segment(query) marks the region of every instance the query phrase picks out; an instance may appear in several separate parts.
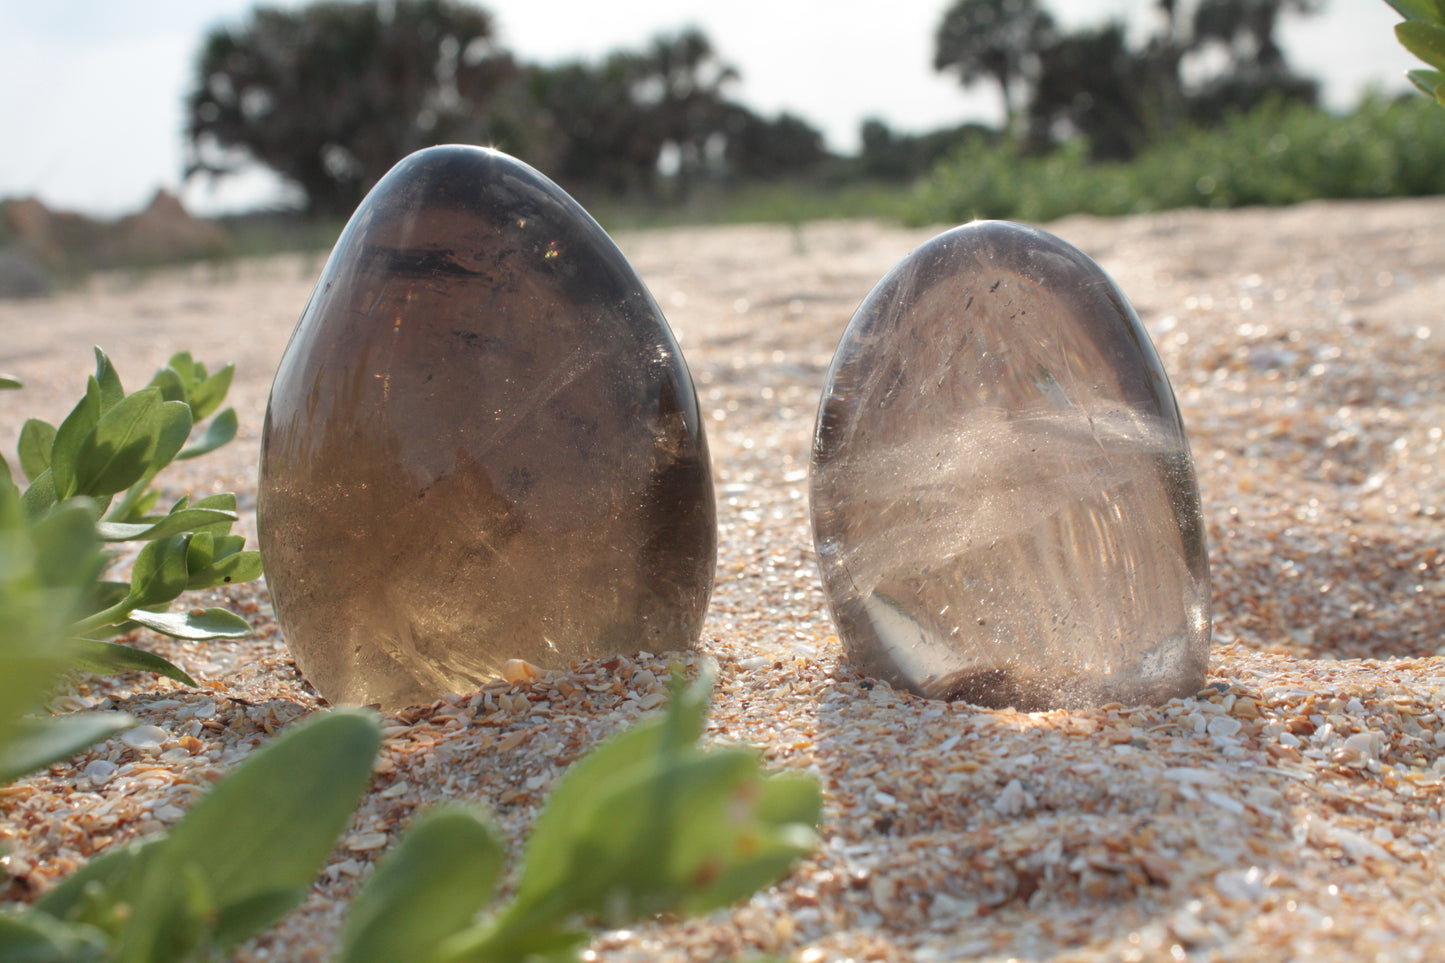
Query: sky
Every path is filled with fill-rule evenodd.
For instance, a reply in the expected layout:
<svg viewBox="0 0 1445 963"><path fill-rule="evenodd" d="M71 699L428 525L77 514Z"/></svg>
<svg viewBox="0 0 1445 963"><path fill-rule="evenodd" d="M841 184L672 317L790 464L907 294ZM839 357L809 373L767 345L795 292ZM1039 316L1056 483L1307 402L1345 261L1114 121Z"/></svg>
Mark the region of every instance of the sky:
<svg viewBox="0 0 1445 963"><path fill-rule="evenodd" d="M202 37L214 25L243 23L252 0L0 0L0 198L36 196L51 207L110 218L138 210L162 187L180 193L193 212L211 214L279 202L285 195L275 179L261 172L209 185L202 178L184 185L183 104ZM500 43L523 61L547 63L643 46L655 34L698 25L743 77L732 96L761 114L791 111L821 129L833 150L855 151L861 120L879 116L897 131L920 131L972 121L996 122L1000 114L998 92L985 83L965 92L954 79L931 70L933 33L951 0L564 0L484 0L497 22ZM1281 35L1290 61L1299 71L1323 80L1327 104L1345 110L1368 84L1388 92L1406 89L1403 73L1418 65L1394 40L1392 27L1399 18L1382 0L1328 0L1323 15L1286 21ZM1044 0L1043 5L1071 29L1117 16L1134 25L1147 24L1154 0ZM273 0L272 5L297 5L295 0Z"/></svg>

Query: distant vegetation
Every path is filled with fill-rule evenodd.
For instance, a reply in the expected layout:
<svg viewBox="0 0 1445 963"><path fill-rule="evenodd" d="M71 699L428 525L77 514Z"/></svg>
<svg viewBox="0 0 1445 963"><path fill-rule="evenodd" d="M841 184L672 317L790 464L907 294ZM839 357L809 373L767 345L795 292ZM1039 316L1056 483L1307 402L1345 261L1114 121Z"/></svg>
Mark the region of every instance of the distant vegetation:
<svg viewBox="0 0 1445 963"><path fill-rule="evenodd" d="M1277 204L1317 197L1376 197L1445 191L1425 160L1437 155L1438 122L1413 105L1369 97L1350 116L1336 117L1317 107L1317 83L1291 69L1275 36L1283 13L1317 14L1324 0L1155 0L1152 33L1113 20L1066 32L1041 0L955 0L943 10L935 33L933 66L969 86L984 82L998 87L1007 119L998 129L971 123L924 133L895 131L884 117L864 121L856 155L834 155L808 120L792 114L763 117L731 97L739 73L701 31L689 28L592 61L524 64L499 44L493 15L461 0L326 0L309 6L255 9L244 22L216 28L203 41L188 102L190 174L219 176L257 161L283 175L306 199L305 217L314 223L338 224L394 161L415 149L443 142L485 143L503 148L546 172L613 226L695 221L802 220L835 215L945 221L980 214L1042 220L1073 211L1113 214L1185 205Z"/></svg>
<svg viewBox="0 0 1445 963"><path fill-rule="evenodd" d="M358 3L323 2L296 9L256 9L241 26L216 28L204 41L188 106L189 174L224 175L253 160L273 169L301 190L313 216L344 216L397 160L416 149L440 143L492 144L526 160L583 197L634 196L646 201L685 196L695 184L725 176L746 181L804 173L827 158L821 134L804 121L786 114L766 119L727 98L738 75L697 29L656 38L642 50L615 52L597 62L525 65L497 45L491 15L457 0L366 0Z"/></svg>
<svg viewBox="0 0 1445 963"><path fill-rule="evenodd" d="M1431 100L1413 96L1392 101L1368 99L1344 118L1305 104L1268 101L1249 112L1229 116L1218 126L1190 128L1151 144L1127 162L1091 161L1086 141L1075 141L1043 154L1029 154L1012 143L1001 147L980 141L964 146L919 182L913 196L903 203L902 217L913 223L940 223L988 217L1044 222L1074 212L1115 215L1188 207L1228 207L1290 204L1320 198L1372 198L1445 194L1445 123Z"/></svg>

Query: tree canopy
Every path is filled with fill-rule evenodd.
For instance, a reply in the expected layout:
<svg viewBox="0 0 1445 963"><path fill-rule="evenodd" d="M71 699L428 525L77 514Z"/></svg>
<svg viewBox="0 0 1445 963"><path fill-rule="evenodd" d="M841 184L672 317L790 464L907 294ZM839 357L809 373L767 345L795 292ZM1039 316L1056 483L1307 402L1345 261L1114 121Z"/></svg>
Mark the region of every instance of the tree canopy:
<svg viewBox="0 0 1445 963"><path fill-rule="evenodd" d="M297 9L257 8L240 28L215 28L204 41L188 106L189 173L227 174L253 158L301 187L314 214L348 214L366 190L402 156L418 148L448 141L488 142L500 126L497 95L518 70L509 55L495 47L493 18L486 11L454 0L366 0L360 3L324 2Z"/></svg>
<svg viewBox="0 0 1445 963"><path fill-rule="evenodd" d="M986 77L999 84L1010 120L1016 115L1018 91L1025 88L1029 141L1042 148L1076 136L1087 137L1093 157L1118 159L1130 157L1145 144L1189 121L1214 124L1233 111L1250 109L1270 95L1314 103L1318 85L1290 71L1276 35L1283 12L1316 13L1324 0L1156 0L1158 27L1141 45L1132 46L1124 23L1113 21L1069 32L1062 31L1037 0L956 0L940 20L935 43L934 69L955 71L966 86Z"/></svg>
<svg viewBox="0 0 1445 963"><path fill-rule="evenodd" d="M202 43L187 104L188 175L223 176L259 162L299 188L312 215L346 216L391 165L414 150L446 141L497 145L541 168L575 194L670 198L683 196L698 182L775 178L827 168L827 175L902 180L918 176L961 145L996 136L975 124L921 133L893 132L881 118L865 122L857 161L831 157L818 130L794 113L762 118L731 98L740 74L699 29L688 28L600 58L545 65L520 63L498 43L494 17L468 0L318 0L305 6L257 7L242 22L212 29ZM1154 0L1156 29L1144 38L1113 21L1069 32L1059 27L1042 0L951 0L936 29L933 66L969 86L983 80L997 86L1005 109L1004 131L1031 149L1047 149L1069 138L1084 138L1094 158L1126 158L1187 122L1210 124L1272 96L1313 101L1316 85L1290 71L1276 35L1284 12L1316 13L1324 0Z"/></svg>
<svg viewBox="0 0 1445 963"><path fill-rule="evenodd" d="M1016 113L1014 93L1019 83L1028 76L1040 51L1055 38L1056 28L1052 17L1034 0L956 0L945 13L936 33L934 67L938 71L954 70L965 87L982 78L988 78L999 85L1007 125Z"/></svg>
<svg viewBox="0 0 1445 963"><path fill-rule="evenodd" d="M722 59L702 32L692 28L678 34L657 36L641 51L617 51L595 66L579 61L552 67L530 68L529 91L545 133L539 152L548 157L563 179L619 191L636 190L650 194L657 188L660 161L667 156L675 165L674 176L683 184L720 162L732 121L738 109L725 95L738 76L736 69Z"/></svg>
<svg viewBox="0 0 1445 963"><path fill-rule="evenodd" d="M663 179L677 193L703 176L760 177L807 169L826 155L821 134L795 115L766 120L727 98L738 74L697 28L656 37L640 49L616 51L596 63L577 61L551 66L522 65L497 45L492 15L462 0L326 0L299 8L258 8L239 26L216 28L205 38L188 102L189 175L224 175L255 161L267 166L302 190L312 214L343 217L398 159L419 148L445 142L493 144L529 160L572 190L657 195Z"/></svg>

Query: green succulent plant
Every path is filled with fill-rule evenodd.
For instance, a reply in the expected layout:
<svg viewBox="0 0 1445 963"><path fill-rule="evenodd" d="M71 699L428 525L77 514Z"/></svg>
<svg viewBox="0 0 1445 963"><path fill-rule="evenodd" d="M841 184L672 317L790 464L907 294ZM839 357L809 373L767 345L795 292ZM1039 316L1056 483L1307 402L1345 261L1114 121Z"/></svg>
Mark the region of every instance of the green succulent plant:
<svg viewBox="0 0 1445 963"><path fill-rule="evenodd" d="M1445 4L1438 0L1385 0L1406 20L1395 27L1396 37L1406 49L1428 65L1430 69L1416 69L1406 73L1410 80L1425 93L1445 105L1445 49Z"/></svg>
<svg viewBox="0 0 1445 963"><path fill-rule="evenodd" d="M142 626L167 635L190 639L243 636L251 630L245 619L223 608L169 610L185 591L250 581L262 573L260 553L244 549L244 538L229 531L238 518L234 494L211 495L193 502L183 496L162 513L155 481L167 464L209 453L233 439L238 428L235 409L221 408L235 372L231 365L212 373L186 353L175 354L146 387L127 395L111 360L97 347L95 373L88 378L84 395L58 426L32 417L22 425L16 460L28 483L22 488L8 461L0 457L0 780L8 780L75 751L129 723L121 714L83 714L49 718L35 712L64 671L111 673L146 670L195 686L187 672L160 656L109 639ZM125 582L104 578L119 543L143 542ZM5 376L0 387L20 388L18 379Z"/></svg>

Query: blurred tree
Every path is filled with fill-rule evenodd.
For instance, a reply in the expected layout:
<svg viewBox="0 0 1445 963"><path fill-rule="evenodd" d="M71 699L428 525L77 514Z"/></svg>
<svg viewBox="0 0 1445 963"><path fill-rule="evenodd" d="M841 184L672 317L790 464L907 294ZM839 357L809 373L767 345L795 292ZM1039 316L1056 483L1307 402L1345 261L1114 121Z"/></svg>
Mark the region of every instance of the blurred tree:
<svg viewBox="0 0 1445 963"><path fill-rule="evenodd" d="M1095 159L1126 159L1150 142L1174 131L1187 121L1213 125L1232 112L1249 110L1268 97L1315 102L1318 85L1290 71L1274 36L1280 15L1287 9L1303 14L1318 12L1324 0L1155 0L1160 25L1141 47L1130 47L1126 26L1114 22L1053 37L1037 51L1037 73L1028 107L1030 144L1045 150L1072 136L1086 136ZM1186 63L1194 68L1192 84L1183 82Z"/></svg>
<svg viewBox="0 0 1445 963"><path fill-rule="evenodd" d="M678 34L657 36L643 51L616 51L597 66L581 62L529 69L527 87L536 109L532 120L545 134L546 149L539 149L538 156L546 156L557 176L569 189L599 187L611 193L639 192L653 196L661 188L663 159L671 160L670 181L681 194L695 178L711 169L722 170L730 128L736 121L736 107L726 99L725 90L738 78L737 71L718 56L707 37L695 28Z"/></svg>
<svg viewBox="0 0 1445 963"><path fill-rule="evenodd" d="M939 162L968 143L986 143L997 140L999 134L983 125L971 123L952 128L943 128L920 134L895 133L883 120L870 118L863 122L860 131L861 148L858 161L859 171L864 178L889 181L907 181L927 173Z"/></svg>
<svg viewBox="0 0 1445 963"><path fill-rule="evenodd" d="M938 71L955 70L965 88L984 76L999 84L1004 108L1006 126L1010 125L1016 113L1014 92L1018 82L1028 80L1039 53L1055 36L1054 19L1033 0L956 0L946 12L936 31L934 69Z"/></svg>
<svg viewBox="0 0 1445 963"><path fill-rule="evenodd" d="M679 193L686 194L692 182L711 168L720 168L726 145L726 131L732 110L723 92L740 78L735 68L721 60L707 37L698 29L688 29L674 36L658 36L641 55L619 55L630 61L633 73L633 100L654 140L660 142L659 160L666 151L674 161L671 175Z"/></svg>
<svg viewBox="0 0 1445 963"><path fill-rule="evenodd" d="M1281 14L1289 9L1305 15L1316 13L1323 7L1323 0L1200 0L1194 14L1193 32L1196 43L1201 45L1214 41L1228 47L1235 68L1278 69L1284 66L1284 56L1275 36Z"/></svg>
<svg viewBox="0 0 1445 963"><path fill-rule="evenodd" d="M861 147L859 157L860 169L864 176L881 180L904 181L917 175L907 148L884 121L878 118L868 118L863 121L860 130Z"/></svg>
<svg viewBox="0 0 1445 963"><path fill-rule="evenodd" d="M527 68L527 87L534 110L531 116L535 129L537 146L529 161L542 168L574 194L596 189L619 195L649 186L656 173L661 144L645 130L644 120L634 109L631 90L632 79L630 67L614 56L598 67L579 61Z"/></svg>
<svg viewBox="0 0 1445 963"><path fill-rule="evenodd" d="M764 180L813 171L829 157L822 133L802 119L785 112L770 121L741 106L733 105L727 128L725 158L729 175L746 180Z"/></svg>
<svg viewBox="0 0 1445 963"><path fill-rule="evenodd" d="M239 28L217 27L205 38L187 103L188 175L232 173L252 160L271 168L304 191L310 214L347 216L367 190L400 158L419 148L445 142L485 142L520 129L514 109L509 117L502 91L518 71L509 55L495 47L493 18L485 10L454 0L367 0L355 3L327 1L293 9L257 8Z"/></svg>
<svg viewBox="0 0 1445 963"><path fill-rule="evenodd" d="M1183 122L1187 114L1186 100L1182 76L1182 62L1190 47L1189 25L1179 0L1157 0L1155 6L1159 14L1160 27L1149 39L1137 57L1143 68L1143 80L1151 89L1152 115L1150 119L1156 135L1171 132Z"/></svg>
<svg viewBox="0 0 1445 963"><path fill-rule="evenodd" d="M1201 122L1215 122L1231 111L1249 110L1270 96L1315 104L1318 98L1318 83L1295 73L1287 64L1276 37L1280 16L1287 11L1312 15L1322 9L1324 0L1199 0L1192 21L1193 48L1198 51L1210 48L1224 51L1227 56L1226 66L1201 85L1192 98L1192 115Z"/></svg>
<svg viewBox="0 0 1445 963"><path fill-rule="evenodd" d="M1083 30L1061 37L1040 54L1040 74L1028 109L1031 128L1037 140L1048 145L1077 136L1088 137L1091 155L1096 159L1126 159L1144 145L1148 126L1146 101L1155 91L1149 83L1147 60L1132 54L1126 43L1126 29L1122 23L1112 22L1101 27Z"/></svg>

